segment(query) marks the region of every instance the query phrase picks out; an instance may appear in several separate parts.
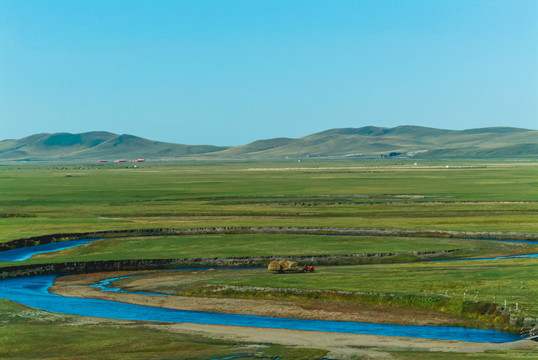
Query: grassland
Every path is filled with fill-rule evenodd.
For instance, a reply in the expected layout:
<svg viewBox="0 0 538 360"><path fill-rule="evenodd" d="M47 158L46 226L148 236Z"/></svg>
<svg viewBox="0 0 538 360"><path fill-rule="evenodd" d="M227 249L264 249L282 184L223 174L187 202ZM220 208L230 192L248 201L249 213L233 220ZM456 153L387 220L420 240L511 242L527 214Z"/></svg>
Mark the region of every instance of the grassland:
<svg viewBox="0 0 538 360"><path fill-rule="evenodd" d="M367 294L397 294L405 296L437 296L449 299L482 301L502 303L506 299L509 306L515 307L515 303L519 301L520 309L538 313L538 280L535 273L536 260L523 258L489 261L430 262L414 264L377 264L362 266L320 267L316 273L298 276L291 274L278 275L265 270L240 270L228 271L224 270L204 273L204 278L194 288L191 281L188 290L209 288L205 284L214 285L218 287L231 285L236 286L316 290L361 292ZM196 279L197 273L177 274L181 278L190 276ZM180 287L176 291L185 290Z"/></svg>
<svg viewBox="0 0 538 360"><path fill-rule="evenodd" d="M393 164L389 162L312 162L302 163L203 163L189 162L176 165L147 163L136 168L131 165L44 165L24 164L0 166L0 241L54 233L123 229L171 227L183 228L213 226L316 226L427 229L466 231L499 231L538 232L538 167L532 163L514 164L456 164L448 170L438 163L426 163L418 167L410 163Z"/></svg>
<svg viewBox="0 0 538 360"><path fill-rule="evenodd" d="M534 162L425 161L417 165L402 161L309 161L303 162L197 162L129 164L5 164L0 166L0 242L27 237L58 233L157 228L194 228L228 226L244 226L411 229L483 232L512 232L538 234L538 165ZM398 311L408 306L424 307L461 314L464 292L467 300L488 303L503 301L522 304L517 316L529 316L537 313L536 258L489 262L423 263L331 268L303 277L279 277L264 271L221 273L184 291L200 294L200 288L205 285L351 291L372 294L359 300L368 303L384 299ZM109 239L49 255L41 255L23 263L151 258L171 258L334 254L458 250L457 255L478 257L537 252L536 245L444 238L351 237L261 234L223 235ZM46 344L59 342L71 330L90 344L122 335L138 346L130 358L150 353L158 358L167 358L172 350L193 349L192 358L210 358L215 354L237 354L231 344L194 337L177 337L140 328L78 325L59 326L62 322L13 321L24 311L2 300L0 344L2 357L38 357L35 349L82 358L92 353L83 345L66 343L57 348ZM102 358L121 358L122 354L115 350L127 347L123 341L110 340L108 349L103 349ZM524 358L528 355L508 350L494 354L499 358ZM215 350L207 357L195 352L199 342ZM409 353L393 353L394 358L405 358ZM289 358L298 359L303 355L290 352ZM157 345L149 350L145 346L153 341ZM232 291L228 296L246 296ZM476 318L484 323L496 320ZM137 340L146 337L149 343Z"/></svg>
<svg viewBox="0 0 538 360"><path fill-rule="evenodd" d="M274 274L265 270L232 270L166 273L168 280L163 283L158 282L161 275L151 274L146 283L135 277L117 281L114 285L134 291L158 292L174 295L267 299L284 299L294 301L302 307L326 309L342 308L347 312L357 311L365 306L379 306L377 322L391 322L395 313L403 314L410 309L428 309L458 316L462 320L458 325L508 330L520 328L521 323L510 323L508 313L520 319L527 317L535 317L538 313L538 281L536 277L536 259L519 258L488 261L430 262L415 264L385 264L361 266L319 267L317 272L312 274Z"/></svg>
<svg viewBox="0 0 538 360"><path fill-rule="evenodd" d="M98 241L81 246L52 253L39 254L24 262L27 264L57 262L140 259L152 259L227 258L263 256L299 256L303 257L325 255L374 254L396 253L402 255L388 261L392 262L417 261L421 259L414 253L419 252L452 251L448 253L440 253L439 257L447 259L478 256L485 257L503 256L515 254L538 253L538 245L517 243L493 242L478 240L443 238L379 237L265 234L224 235L207 235L136 238L111 238ZM374 257L362 259L364 263L382 260ZM7 267L10 263L0 263Z"/></svg>
<svg viewBox="0 0 538 360"><path fill-rule="evenodd" d="M121 322L81 319L73 316L52 314L37 310L30 310L22 306L0 299L0 359L75 359L79 360L92 359L212 359L239 356L243 359L255 359L280 357L307 360L323 358L328 352L314 349L295 349L283 346L246 343L205 338L198 335L177 333L153 330L130 322Z"/></svg>
<svg viewBox="0 0 538 360"><path fill-rule="evenodd" d="M446 359L451 357L454 359L483 360L527 360L534 359L536 355L535 350L522 350L493 350L482 353L455 354L451 354L436 352L421 352L417 351L399 352L392 352L391 355L396 359L406 360L410 359L415 360L437 360Z"/></svg>

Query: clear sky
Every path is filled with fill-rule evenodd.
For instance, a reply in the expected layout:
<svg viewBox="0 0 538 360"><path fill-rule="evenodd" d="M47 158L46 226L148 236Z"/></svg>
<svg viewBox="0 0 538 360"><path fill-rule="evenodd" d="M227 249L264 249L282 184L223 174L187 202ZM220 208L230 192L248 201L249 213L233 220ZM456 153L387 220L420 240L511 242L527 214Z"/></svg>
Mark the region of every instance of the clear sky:
<svg viewBox="0 0 538 360"><path fill-rule="evenodd" d="M82 132L98 130L131 134L155 140L189 144L242 145L257 139L280 137L297 137L332 128L343 127L416 125L450 129L462 129L495 126L509 126L538 129L538 0L252 0L62 0L0 0L0 139L19 138L41 132Z"/></svg>

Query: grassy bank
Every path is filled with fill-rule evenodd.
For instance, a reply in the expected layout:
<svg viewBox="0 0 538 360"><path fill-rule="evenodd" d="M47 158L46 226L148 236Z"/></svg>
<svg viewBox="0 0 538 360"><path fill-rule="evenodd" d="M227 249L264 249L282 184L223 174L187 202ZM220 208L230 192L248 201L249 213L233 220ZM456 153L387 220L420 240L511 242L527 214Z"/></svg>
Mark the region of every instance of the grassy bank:
<svg viewBox="0 0 538 360"><path fill-rule="evenodd" d="M535 358L538 347L522 349L491 350L481 353L463 353L429 352L409 351L389 352L394 359L405 360L441 360L450 359L475 360L530 360Z"/></svg>
<svg viewBox="0 0 538 360"><path fill-rule="evenodd" d="M105 239L70 249L48 254L40 254L20 264L55 262L108 260L139 259L238 257L269 256L305 256L352 254L407 253L408 257L407 261L417 261L421 259L412 252L428 252L458 250L442 256L448 258L474 256L494 256L529 253L538 253L538 245L517 243L492 242L480 240L441 238L342 236L275 234L245 234L239 235L227 234L193 235L141 238L115 238ZM363 259L362 262L374 262L378 259L374 256L369 259ZM393 261L405 261L402 257Z"/></svg>
<svg viewBox="0 0 538 360"><path fill-rule="evenodd" d="M523 318L536 318L538 311L538 281L534 275L538 259L508 259L492 261L471 261L332 267L320 267L314 274L275 274L266 270L227 270L207 272L177 272L177 285L161 286L156 278L154 284L136 291L160 292L179 295L267 298L277 298L282 297L325 302L351 302L358 306L362 303L388 305L393 308L384 311L400 312L408 308L423 308L444 312L477 321L476 325L514 331L519 330ZM131 279L123 279L117 284L128 289ZM510 325L510 314L513 321Z"/></svg>
<svg viewBox="0 0 538 360"><path fill-rule="evenodd" d="M31 309L0 299L0 358L5 359L121 359L217 359L233 356L239 356L243 359L267 359L282 358L312 360L325 358L327 351L312 349L299 349L276 345L253 344L234 341L212 339L192 334L184 334L148 329L134 322L117 322L105 320L86 319L73 316L52 314L42 311Z"/></svg>

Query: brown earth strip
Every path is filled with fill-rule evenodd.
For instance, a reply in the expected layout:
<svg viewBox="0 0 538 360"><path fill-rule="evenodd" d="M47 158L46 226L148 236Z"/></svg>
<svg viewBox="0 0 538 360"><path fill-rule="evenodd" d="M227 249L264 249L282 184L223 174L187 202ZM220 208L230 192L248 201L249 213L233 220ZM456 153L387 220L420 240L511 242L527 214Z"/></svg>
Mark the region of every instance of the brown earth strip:
<svg viewBox="0 0 538 360"><path fill-rule="evenodd" d="M240 340L245 342L262 343L274 343L289 346L324 349L329 351L328 358L345 360L350 359L393 359L389 351L434 351L454 353L454 359L458 358L457 353L476 353L498 349L538 349L538 344L535 342L522 340L517 342L505 344L476 343L471 342L409 338L394 336L386 336L336 333L260 328L182 323L183 324L159 325L148 325L149 327L174 332L182 333L186 332L208 337L221 339Z"/></svg>
<svg viewBox="0 0 538 360"><path fill-rule="evenodd" d="M249 299L218 297L171 296L159 296L101 291L97 288L85 286L96 283L104 279L133 274L128 272L113 272L66 276L56 279L54 286L49 290L53 293L65 296L105 299L142 305L187 310L290 318L324 320L364 322L413 325L445 325L457 323L471 323L455 316L428 309L395 308L386 305L368 304L357 304L322 301ZM156 274L133 278L129 279L129 291L157 292L162 288L169 288L182 282L182 276L178 273L156 273ZM204 278L203 271L197 279Z"/></svg>

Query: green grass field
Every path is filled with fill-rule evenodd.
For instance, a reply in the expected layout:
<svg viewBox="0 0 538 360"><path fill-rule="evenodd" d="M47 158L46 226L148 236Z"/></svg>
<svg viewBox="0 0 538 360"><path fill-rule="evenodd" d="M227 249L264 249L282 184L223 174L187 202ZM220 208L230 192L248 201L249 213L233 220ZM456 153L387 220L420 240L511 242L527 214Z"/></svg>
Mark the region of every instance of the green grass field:
<svg viewBox="0 0 538 360"><path fill-rule="evenodd" d="M319 300L345 303L390 305L394 309L385 311L403 312L407 308L419 308L430 309L480 321L475 326L500 328L510 330L509 324L496 313L495 309L507 311L515 316L536 318L538 314L538 281L535 270L538 262L536 258L519 258L488 261L431 262L407 264L386 264L332 267L318 267L316 272L311 274L278 274L265 270L228 270L193 272L181 272L175 275L178 279L178 285L161 287L157 282L135 290L180 295L201 296L271 298L291 298L303 302L315 302ZM124 279L116 282L114 286L129 288L132 279ZM333 291L342 292L356 292L356 295L335 295ZM291 293L282 289L294 289ZM229 286L239 287L230 290ZM321 293L311 292L319 289ZM266 290L257 290L260 286ZM273 291L267 289L279 289Z"/></svg>
<svg viewBox="0 0 538 360"><path fill-rule="evenodd" d="M503 304L506 299L508 306L515 308L515 303L518 302L520 311L538 315L538 281L535 270L537 259L502 259L504 260L486 261L434 262L406 264L388 264L330 267L318 267L316 273L297 276L291 274L277 275L266 270L242 270L210 272L204 274L203 278L196 287L191 286L189 290L206 288L205 284L220 286L231 285L253 287L258 286L272 288L291 288L311 290L342 291L349 291L375 294L392 294L416 298L421 296L426 303L429 297L446 297L446 301L453 300L460 304L462 300L493 302ZM190 276L196 279L197 273L188 273L182 276Z"/></svg>
<svg viewBox="0 0 538 360"><path fill-rule="evenodd" d="M302 256L394 253L407 255L407 261L419 261L418 257L413 255L413 252L455 250L452 254L441 254L441 258L484 257L492 257L519 254L538 253L538 245L506 242L445 238L385 237L351 236L298 235L288 234L242 234L238 235L226 234L216 235L193 235L139 238L108 238L81 246L52 253L39 254L24 262L26 264L37 263L82 261L140 259L236 257L259 256ZM403 257L397 257L394 261L404 261ZM375 257L364 261L375 261ZM7 267L10 263L0 263Z"/></svg>
<svg viewBox="0 0 538 360"><path fill-rule="evenodd" d="M486 166L443 168L437 165L414 167L410 165L381 166L382 164L349 161L335 164L322 162L302 163L238 163L210 164L186 163L177 165L147 164L142 168L111 166L69 166L28 164L0 166L0 241L50 233L158 227L249 226L293 226L370 227L480 231L509 231L538 232L538 167L531 164L490 164Z"/></svg>
<svg viewBox="0 0 538 360"><path fill-rule="evenodd" d="M324 358L326 351L314 349L297 349L271 344L267 345L210 339L195 335L176 333L152 329L127 322L101 321L90 321L86 324L75 316L53 314L38 310L31 310L19 305L0 299L0 359L70 359L75 360L106 359L134 359L138 360L155 359L212 359L239 356L243 359L255 359L264 356L309 360Z"/></svg>
<svg viewBox="0 0 538 360"><path fill-rule="evenodd" d="M144 163L135 168L130 164L83 164L25 163L0 165L0 241L5 242L26 237L60 233L156 228L191 228L237 226L373 228L497 232L538 233L538 164L531 161L496 161L482 162L477 160L425 161L416 166L407 161L309 161L301 162L222 162ZM413 306L424 306L427 297L451 295L445 310L455 312L464 295L483 302L504 301L522 304L519 315L537 315L536 258L482 262L388 264L357 267L323 268L317 273L299 277L279 277L265 271L222 273L207 282L211 285L233 285L369 292L377 294L401 294L403 298L421 299ZM535 245L443 238L351 237L263 234L223 235L108 239L53 254L43 254L23 263L149 258L171 258L335 254L459 250L455 255L478 257L538 252ZM38 349L50 354L65 354L67 358L89 358L89 348L75 342L51 346L71 331L90 345L119 334L138 344L130 357L116 350L127 346L121 340L110 340L110 347L102 350L102 358L145 358L143 354L167 359L168 349L193 349L192 358L210 358L217 354L236 354L230 344L192 338L180 338L135 327L121 327L76 325L60 326L63 321L35 322L30 319L13 321L24 311L2 301L0 344L1 358L36 358ZM491 358L527 358L527 354L507 350ZM201 342L214 350L208 357L198 355L196 346ZM144 336L160 345L147 350ZM412 353L393 353L394 358L407 358ZM289 352L290 358L299 359L299 354ZM407 304L394 302L395 309Z"/></svg>

